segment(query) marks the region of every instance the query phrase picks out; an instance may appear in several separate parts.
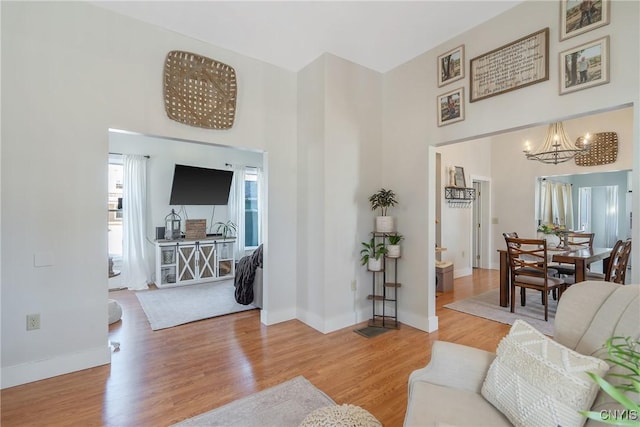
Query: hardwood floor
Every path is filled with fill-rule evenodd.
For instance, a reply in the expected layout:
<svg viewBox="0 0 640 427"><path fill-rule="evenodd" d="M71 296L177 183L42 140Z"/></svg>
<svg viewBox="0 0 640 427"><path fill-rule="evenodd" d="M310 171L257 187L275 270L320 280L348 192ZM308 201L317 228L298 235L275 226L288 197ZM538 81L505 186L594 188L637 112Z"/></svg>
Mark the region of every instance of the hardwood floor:
<svg viewBox="0 0 640 427"><path fill-rule="evenodd" d="M120 342L120 350L112 353L112 364L1 390L1 425L5 427L20 426L167 426L300 375L305 377L339 404L350 403L367 409L387 427L402 426L407 400L407 379L411 372L426 365L430 357L431 343L435 340L446 340L493 351L499 341L509 331L509 326L442 308L444 304L498 287L498 270L474 270L474 275L454 280L454 292L442 294L436 299L440 329L432 335L405 325L369 340L353 332L354 326L325 335L296 320L267 327L260 324L258 310L253 310L152 332L135 295L128 291L111 292L110 297L120 301L124 311L123 321L110 326L110 340Z"/></svg>

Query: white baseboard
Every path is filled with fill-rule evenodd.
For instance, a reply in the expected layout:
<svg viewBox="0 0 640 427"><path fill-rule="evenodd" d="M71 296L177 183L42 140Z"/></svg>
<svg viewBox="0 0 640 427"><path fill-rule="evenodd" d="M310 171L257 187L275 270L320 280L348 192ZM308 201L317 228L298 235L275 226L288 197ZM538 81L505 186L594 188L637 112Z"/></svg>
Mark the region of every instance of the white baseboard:
<svg viewBox="0 0 640 427"><path fill-rule="evenodd" d="M470 266L465 268L458 269L454 269L453 275L455 279L461 277L472 275L473 270Z"/></svg>
<svg viewBox="0 0 640 427"><path fill-rule="evenodd" d="M426 332L435 332L438 328L438 316L423 317L425 316L417 316L410 313L400 313L399 319L400 323L407 325Z"/></svg>
<svg viewBox="0 0 640 427"><path fill-rule="evenodd" d="M296 312L295 308L277 311L262 309L261 312L261 322L266 325L270 325L275 324L294 319L296 318Z"/></svg>
<svg viewBox="0 0 640 427"><path fill-rule="evenodd" d="M107 343L105 346L71 354L67 354L43 360L34 361L6 367L2 368L1 381L1 388L3 389L61 375L102 365L109 364L111 360L111 349Z"/></svg>

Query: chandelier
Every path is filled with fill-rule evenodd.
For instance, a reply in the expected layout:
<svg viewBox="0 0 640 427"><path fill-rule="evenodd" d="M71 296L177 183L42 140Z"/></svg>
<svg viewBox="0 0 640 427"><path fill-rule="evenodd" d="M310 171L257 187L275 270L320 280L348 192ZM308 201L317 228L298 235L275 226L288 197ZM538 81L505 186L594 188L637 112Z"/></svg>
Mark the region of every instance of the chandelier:
<svg viewBox="0 0 640 427"><path fill-rule="evenodd" d="M590 137L588 133L583 137L579 138L576 143L572 143L569 139L565 131L561 122L557 122L549 125L548 131L544 143L536 150L532 151L529 145L529 141L526 141L524 152L528 160L537 160L543 163L552 164L556 164L568 161L581 153L588 151L589 147L588 145Z"/></svg>

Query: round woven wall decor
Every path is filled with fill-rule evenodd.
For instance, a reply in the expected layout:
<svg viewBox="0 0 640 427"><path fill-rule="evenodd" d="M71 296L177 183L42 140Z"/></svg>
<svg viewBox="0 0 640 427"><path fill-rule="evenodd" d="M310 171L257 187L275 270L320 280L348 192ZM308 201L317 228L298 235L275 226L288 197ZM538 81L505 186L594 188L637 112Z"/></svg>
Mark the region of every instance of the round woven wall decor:
<svg viewBox="0 0 640 427"><path fill-rule="evenodd" d="M616 132L601 132L593 134L593 135L589 144L589 150L585 153L580 154L575 157L575 163L579 166L593 166L613 163L617 160L618 148L618 137ZM577 140L576 145L581 145L584 139L581 137Z"/></svg>
<svg viewBox="0 0 640 427"><path fill-rule="evenodd" d="M170 51L167 56L164 67L164 93L165 111L170 119L192 126L210 129L228 129L233 126L236 108L237 86L235 71L232 67L217 61L193 53L181 51Z"/></svg>

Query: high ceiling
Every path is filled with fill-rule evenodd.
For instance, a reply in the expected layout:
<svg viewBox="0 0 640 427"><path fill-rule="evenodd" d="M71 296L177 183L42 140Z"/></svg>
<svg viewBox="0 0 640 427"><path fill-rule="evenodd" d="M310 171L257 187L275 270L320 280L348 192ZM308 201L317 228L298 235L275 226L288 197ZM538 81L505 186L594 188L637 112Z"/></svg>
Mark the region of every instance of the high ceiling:
<svg viewBox="0 0 640 427"><path fill-rule="evenodd" d="M442 1L180 1L95 1L97 5L116 12L293 71L298 71L323 53L328 52L379 72L385 72L427 51L449 39L519 4L524 0L472 1Z"/></svg>

